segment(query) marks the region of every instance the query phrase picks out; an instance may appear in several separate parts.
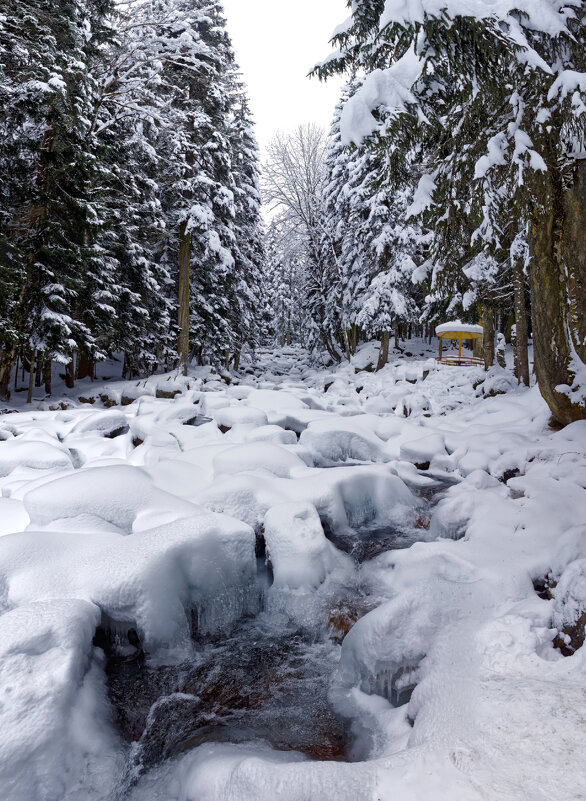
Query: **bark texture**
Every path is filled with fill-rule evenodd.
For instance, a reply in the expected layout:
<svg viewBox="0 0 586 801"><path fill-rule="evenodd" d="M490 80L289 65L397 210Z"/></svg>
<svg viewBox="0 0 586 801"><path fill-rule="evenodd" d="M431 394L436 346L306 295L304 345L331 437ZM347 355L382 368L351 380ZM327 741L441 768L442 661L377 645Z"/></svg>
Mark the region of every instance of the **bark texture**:
<svg viewBox="0 0 586 801"><path fill-rule="evenodd" d="M381 370L388 362L390 335L390 331L383 331L381 338L381 345L377 367L377 371Z"/></svg>
<svg viewBox="0 0 586 801"><path fill-rule="evenodd" d="M81 352L77 361L77 378L81 380L89 377L93 381L95 377L95 362L86 352Z"/></svg>
<svg viewBox="0 0 586 801"><path fill-rule="evenodd" d="M525 297L525 280L523 268L523 264L517 259L513 265L513 281L515 312L515 337L514 341L515 373L519 382L529 387L530 381L528 353L528 336Z"/></svg>
<svg viewBox="0 0 586 801"><path fill-rule="evenodd" d="M0 401L5 402L9 401L10 397L10 386L9 388L11 374L16 358L16 354L13 350L5 354L0 354Z"/></svg>
<svg viewBox="0 0 586 801"><path fill-rule="evenodd" d="M65 383L67 388L73 388L75 384L75 377L74 360L72 356L71 361L67 363L65 370Z"/></svg>
<svg viewBox="0 0 586 801"><path fill-rule="evenodd" d="M586 164L578 161L569 179L563 183L561 173L550 170L543 180L547 201L541 213L537 208L532 223L530 243L532 256L531 263L532 319L536 375L541 393L548 404L555 420L563 425L586 417L586 404L583 396L569 389L573 381L572 360L574 356L584 361L584 315L585 247L584 232L586 228Z"/></svg>
<svg viewBox="0 0 586 801"><path fill-rule="evenodd" d="M494 364L495 356L495 342L494 315L492 307L487 304L482 304L482 311L483 339L483 355L486 371Z"/></svg>
<svg viewBox="0 0 586 801"><path fill-rule="evenodd" d="M51 396L52 390L52 359L45 359L43 366L43 380L46 394Z"/></svg>

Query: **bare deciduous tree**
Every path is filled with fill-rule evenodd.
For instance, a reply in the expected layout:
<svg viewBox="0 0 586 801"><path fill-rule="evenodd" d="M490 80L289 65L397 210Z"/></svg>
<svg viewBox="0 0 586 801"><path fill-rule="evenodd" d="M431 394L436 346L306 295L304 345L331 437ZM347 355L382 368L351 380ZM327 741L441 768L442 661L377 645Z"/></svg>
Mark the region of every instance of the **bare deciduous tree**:
<svg viewBox="0 0 586 801"><path fill-rule="evenodd" d="M328 279L326 272L330 261L326 256L329 246L324 223L323 195L325 187L325 163L328 141L325 131L313 123L300 125L290 133L278 132L267 147L268 159L264 168L263 195L270 212L276 216L280 225L305 242L308 269L306 291L307 301L312 307L313 320L320 321L326 316L323 307L325 296L323 288ZM321 325L321 336L323 343L332 357L339 361L340 357L334 344L333 333Z"/></svg>

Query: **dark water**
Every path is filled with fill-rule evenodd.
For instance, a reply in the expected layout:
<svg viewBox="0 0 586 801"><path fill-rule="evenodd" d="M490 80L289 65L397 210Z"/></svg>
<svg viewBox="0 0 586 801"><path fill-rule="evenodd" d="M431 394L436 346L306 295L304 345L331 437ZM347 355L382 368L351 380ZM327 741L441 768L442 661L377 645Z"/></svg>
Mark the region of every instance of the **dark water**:
<svg viewBox="0 0 586 801"><path fill-rule="evenodd" d="M297 628L283 614L262 612L255 618L240 621L228 637L197 643L196 657L180 665L151 667L138 651L125 660L111 653L107 669L109 693L116 715L116 726L127 743L133 743L133 764L138 773L180 753L209 741L243 742L260 738L281 750L295 750L317 760L345 760L350 758L347 724L334 714L326 698L332 669L338 662L341 641L360 613L356 605L352 608L333 607L321 626L312 630Z"/></svg>

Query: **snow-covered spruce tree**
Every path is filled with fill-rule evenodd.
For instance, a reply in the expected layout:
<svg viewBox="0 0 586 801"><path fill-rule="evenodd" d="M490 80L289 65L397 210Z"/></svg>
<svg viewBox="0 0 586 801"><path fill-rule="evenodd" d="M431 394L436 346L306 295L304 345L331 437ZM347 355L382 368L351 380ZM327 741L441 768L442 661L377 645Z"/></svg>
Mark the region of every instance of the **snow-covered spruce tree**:
<svg viewBox="0 0 586 801"><path fill-rule="evenodd" d="M368 73L363 89L348 102L341 125L348 139L359 142L375 133L399 156L418 146L425 169L416 194L417 212L433 233L430 249L433 287L443 281L450 284L450 266L460 270L481 253L503 265L519 233L528 230L536 372L541 390L557 420L564 423L586 415L582 383L585 341L583 328L584 230L584 136L584 5L576 0L543 0L503 3L422 0L412 5L390 1L352 3L352 16L334 38L341 51L316 70L324 77L333 72L360 67Z"/></svg>
<svg viewBox="0 0 586 801"><path fill-rule="evenodd" d="M242 347L246 345L253 350L259 345L262 326L261 312L262 300L262 270L265 262L264 239L259 178L259 155L251 114L245 89L237 73L234 73L231 94L231 104L232 108L228 138L230 143L232 170L234 181L234 220L233 224L234 242L233 252L234 260L234 278L231 285L231 338L233 368L238 369ZM228 350L227 362L231 361Z"/></svg>
<svg viewBox="0 0 586 801"><path fill-rule="evenodd" d="M358 328L370 335L379 335L381 339L380 369L387 361L391 329L398 330L399 323L416 320L417 308L414 297L416 293L411 280L415 266L413 259L419 252L420 232L415 224L404 224L407 199L405 191L395 191L388 179L389 172L384 152L376 153L367 147L344 146L341 139L340 114L346 101L360 89L361 81L352 80L345 90L335 115L330 136L330 145L326 161L327 179L324 197L327 235L332 244L332 252L338 280L333 286L338 296L336 303L351 331L349 337L354 350Z"/></svg>
<svg viewBox="0 0 586 801"><path fill-rule="evenodd" d="M190 340L194 342L193 351L201 361L206 352L219 361L223 356L232 336L229 324L234 262L234 187L228 131L230 108L230 92L227 78L233 62L233 56L220 4L212 0L167 0L156 5L163 18L157 29L160 57L164 64L161 91L166 94L168 123L161 133L158 144L161 161L167 164L160 176L161 197L168 230L162 261L171 274L177 275L179 303L179 351L181 363L186 371L190 350Z"/></svg>
<svg viewBox="0 0 586 801"><path fill-rule="evenodd" d="M104 208L102 224L95 235L104 265L108 265L112 275L111 312L97 332L98 343L102 352L124 351L124 375L128 377L150 370L159 364L168 364L176 357L175 330L171 322L174 306L171 301L172 280L159 259L166 224L159 198L158 177L165 167L157 150L159 130L166 122L165 97L158 90L164 65L161 60L151 4L136 3L117 7L109 18L113 33L108 47L93 68L96 85L91 127L99 162L99 170L91 192L101 195ZM93 373L82 353L78 363L78 377Z"/></svg>
<svg viewBox="0 0 586 801"><path fill-rule="evenodd" d="M94 337L79 315L84 285L100 281L91 240L91 229L99 215L96 203L85 193L97 166L87 134L95 85L88 65L93 54L109 35L103 21L110 7L108 0L82 2L59 0L49 10L44 2L17 2L0 22L1 100L5 113L0 124L0 165L3 189L1 232L8 254L8 318L3 324L2 363L0 370L0 394L7 397L9 375L19 346L27 351L32 368L36 359L70 361L73 348L95 349Z"/></svg>
<svg viewBox="0 0 586 801"><path fill-rule="evenodd" d="M330 130L324 168L322 247L329 279L326 285L325 324L331 331L344 330L346 334L347 351L355 353L357 336L356 317L357 289L351 285L353 277L361 278L361 270L355 269L353 257L348 262L348 243L354 244L353 232L349 226L354 197L350 166L351 158L349 151L341 142L340 117L345 103L354 93L360 84L353 79L344 87L340 101L336 106Z"/></svg>

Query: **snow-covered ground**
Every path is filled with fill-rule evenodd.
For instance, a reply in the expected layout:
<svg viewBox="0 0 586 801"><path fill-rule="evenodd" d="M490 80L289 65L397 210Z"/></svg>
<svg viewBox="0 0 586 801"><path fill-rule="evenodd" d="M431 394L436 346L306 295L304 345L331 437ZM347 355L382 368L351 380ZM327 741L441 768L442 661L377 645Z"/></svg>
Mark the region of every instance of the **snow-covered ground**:
<svg viewBox="0 0 586 801"><path fill-rule="evenodd" d="M429 346L414 341L379 374L362 369L378 357L374 346L363 347L351 365L315 369L298 348L260 353L258 363L238 375L221 376L207 368L131 382L86 383L61 397L7 409L0 419L0 794L2 801L92 801L127 798L133 801L481 801L571 801L586 798L585 656L579 642L586 610L586 422L554 431L537 388L520 389L507 370L437 366Z"/></svg>

